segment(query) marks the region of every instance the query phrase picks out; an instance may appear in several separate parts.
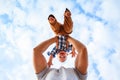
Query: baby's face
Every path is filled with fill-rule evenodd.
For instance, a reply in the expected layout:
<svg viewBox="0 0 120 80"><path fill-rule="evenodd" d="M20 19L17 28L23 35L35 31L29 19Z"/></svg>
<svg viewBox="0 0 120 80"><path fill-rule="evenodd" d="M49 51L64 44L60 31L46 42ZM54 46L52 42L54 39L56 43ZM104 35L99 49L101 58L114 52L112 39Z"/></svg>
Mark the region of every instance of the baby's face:
<svg viewBox="0 0 120 80"><path fill-rule="evenodd" d="M49 20L49 23L53 24L54 23L56 19L53 17L49 17L48 22Z"/></svg>
<svg viewBox="0 0 120 80"><path fill-rule="evenodd" d="M57 55L59 61L62 62L66 61L67 57L67 53L64 51L60 51Z"/></svg>

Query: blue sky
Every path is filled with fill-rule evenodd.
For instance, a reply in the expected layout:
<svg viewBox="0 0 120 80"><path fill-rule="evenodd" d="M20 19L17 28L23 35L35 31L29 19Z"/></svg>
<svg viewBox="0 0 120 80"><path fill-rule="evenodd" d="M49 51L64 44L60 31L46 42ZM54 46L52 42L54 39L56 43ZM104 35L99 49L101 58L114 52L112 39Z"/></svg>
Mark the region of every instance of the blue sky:
<svg viewBox="0 0 120 80"><path fill-rule="evenodd" d="M0 56L0 80L35 80L36 76L34 72L32 57L33 55L33 51L32 49L41 42L49 38L54 36L54 34L51 29L48 22L47 18L49 14L54 14L59 22L63 23L63 15L65 8L69 8L70 9L72 13L72 17L74 24L73 32L71 36L77 39L86 45L88 50L89 63L88 72L88 80L120 80L119 75L120 77L120 60L119 62L120 56L120 35L119 37L120 29L120 15L119 17L120 11L120 1L118 0L43 0L45 1L37 0L0 0ZM70 56L68 58L69 61L63 64L67 67L73 67L74 60L75 59ZM59 62L55 59L52 67L59 67ZM48 57L45 52L44 54L48 60ZM51 50L52 47L51 47L47 50ZM72 63L67 63L70 62Z"/></svg>

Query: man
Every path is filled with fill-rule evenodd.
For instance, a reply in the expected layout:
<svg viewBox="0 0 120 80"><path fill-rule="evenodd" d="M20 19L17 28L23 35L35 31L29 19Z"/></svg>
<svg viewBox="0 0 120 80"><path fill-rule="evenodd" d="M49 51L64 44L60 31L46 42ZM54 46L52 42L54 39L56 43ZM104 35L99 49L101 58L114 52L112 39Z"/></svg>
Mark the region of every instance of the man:
<svg viewBox="0 0 120 80"><path fill-rule="evenodd" d="M61 67L60 69L50 68L47 66L47 64L46 60L43 54L51 44L55 43L58 39L57 37L54 37L47 40L43 42L36 47L34 49L34 56L33 58L34 62L34 66L36 74L37 74L38 80L86 80L87 71L88 63L88 56L86 47L80 42L77 40L69 36L68 35L67 41L71 43L74 47L78 54L77 55L75 62L75 68L69 68ZM62 62L66 61L67 57L67 53L64 51L60 51L57 55L59 61Z"/></svg>

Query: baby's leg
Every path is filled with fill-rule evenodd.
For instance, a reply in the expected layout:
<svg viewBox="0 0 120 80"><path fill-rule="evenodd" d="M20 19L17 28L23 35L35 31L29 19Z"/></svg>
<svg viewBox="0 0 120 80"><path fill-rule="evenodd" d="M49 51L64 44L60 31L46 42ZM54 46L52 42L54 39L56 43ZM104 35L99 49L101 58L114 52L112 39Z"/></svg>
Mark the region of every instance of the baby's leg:
<svg viewBox="0 0 120 80"><path fill-rule="evenodd" d="M48 16L48 20L50 24L50 26L54 33L57 35L60 31L61 24L58 22L57 21L55 17L53 17L55 16L51 14Z"/></svg>
<svg viewBox="0 0 120 80"><path fill-rule="evenodd" d="M60 31L61 24L56 21L55 24L50 24L51 28L56 35L57 35L61 32Z"/></svg>
<svg viewBox="0 0 120 80"><path fill-rule="evenodd" d="M66 8L64 15L64 27L63 25L64 31L68 34L70 34L72 32L73 28L73 22L71 16L71 12Z"/></svg>

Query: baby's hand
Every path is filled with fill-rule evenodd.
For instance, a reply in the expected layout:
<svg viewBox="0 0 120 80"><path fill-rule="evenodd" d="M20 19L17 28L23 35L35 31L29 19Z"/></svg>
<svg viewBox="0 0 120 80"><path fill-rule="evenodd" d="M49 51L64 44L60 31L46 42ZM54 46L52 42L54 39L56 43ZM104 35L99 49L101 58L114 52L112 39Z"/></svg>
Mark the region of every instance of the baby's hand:
<svg viewBox="0 0 120 80"><path fill-rule="evenodd" d="M48 64L48 67L51 67L52 64L53 66L52 62L49 61L47 64Z"/></svg>
<svg viewBox="0 0 120 80"><path fill-rule="evenodd" d="M69 54L72 54L72 57L75 57L76 56L76 52L74 51L73 51Z"/></svg>
<svg viewBox="0 0 120 80"><path fill-rule="evenodd" d="M70 54L72 54L72 57L75 57L77 55L75 51L75 48L73 46L72 51Z"/></svg>

